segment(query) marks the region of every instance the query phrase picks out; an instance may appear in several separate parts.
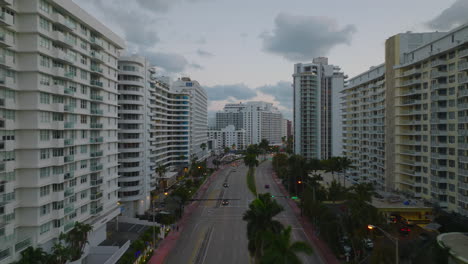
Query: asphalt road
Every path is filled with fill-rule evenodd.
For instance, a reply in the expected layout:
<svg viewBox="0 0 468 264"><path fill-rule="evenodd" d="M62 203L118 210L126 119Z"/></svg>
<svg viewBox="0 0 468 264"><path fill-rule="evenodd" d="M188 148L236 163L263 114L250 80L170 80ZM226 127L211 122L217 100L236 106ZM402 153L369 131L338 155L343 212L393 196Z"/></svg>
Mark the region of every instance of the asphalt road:
<svg viewBox="0 0 468 264"><path fill-rule="evenodd" d="M256 178L257 193L269 193L276 196L275 198L278 203L283 206L284 210L280 214L275 217L275 219L280 221L285 227L290 226L292 227L292 239L295 241L302 241L307 243L313 247L312 243L308 239L303 229L294 214L291 208L287 203L286 198L282 197L277 197L283 195L277 186L274 182L271 175L272 171L272 164L270 160L266 160L259 165L256 170ZM323 263L317 253L311 255L301 254L300 256L303 264ZM264 187L267 183L270 187L268 189ZM318 251L314 248L314 252ZM260 159L262 158L260 155Z"/></svg>
<svg viewBox="0 0 468 264"><path fill-rule="evenodd" d="M165 264L183 264L187 263L200 264L247 264L251 263L247 248L246 222L241 219L243 214L248 208L248 204L255 198L247 188L246 179L247 168L243 165L236 167L229 167L223 170L211 184L203 198L212 199L216 198L231 199L228 206L223 206L220 201L203 201L192 215L178 241L166 259ZM271 161L265 161L256 169L256 181L258 193L269 192L273 194L281 195L280 191L276 186L271 176ZM293 229L292 236L294 240L300 240L308 242L304 232L284 198L275 198L285 209L277 218L286 226L291 225ZM311 256L301 256L303 263L322 263L315 254ZM230 185L227 189L222 186L225 181ZM264 184L269 184L271 189L265 189Z"/></svg>
<svg viewBox="0 0 468 264"><path fill-rule="evenodd" d="M220 172L219 174L207 190L204 198L213 199L217 198L232 199L240 199L238 200L230 200L229 205L223 206L220 201L203 201L193 213L178 241L166 259L165 264L179 264L192 263L196 264L207 263L219 264L217 263L229 264L250 263L250 259L247 248L246 223L242 220L242 216L246 209L253 196L249 191L246 184L246 178L247 168L241 164L239 167L229 167ZM228 189L223 187L225 180L229 185Z"/></svg>

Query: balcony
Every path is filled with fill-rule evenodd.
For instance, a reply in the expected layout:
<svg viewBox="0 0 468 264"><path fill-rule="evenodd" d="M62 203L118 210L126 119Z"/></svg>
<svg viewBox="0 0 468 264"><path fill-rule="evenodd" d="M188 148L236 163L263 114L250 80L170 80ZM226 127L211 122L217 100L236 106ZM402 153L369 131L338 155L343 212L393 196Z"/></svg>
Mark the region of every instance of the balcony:
<svg viewBox="0 0 468 264"><path fill-rule="evenodd" d="M64 127L65 128L69 129L74 128L75 123L73 122L65 122Z"/></svg>
<svg viewBox="0 0 468 264"><path fill-rule="evenodd" d="M101 213L99 212L103 211L103 206L98 206L100 207L95 207L93 208L92 206L91 210L91 214L94 214L92 215L96 214Z"/></svg>
<svg viewBox="0 0 468 264"><path fill-rule="evenodd" d="M52 35L55 43L61 46L65 46L69 48L71 48L75 45L74 41L66 36L66 35L59 31L53 31Z"/></svg>
<svg viewBox="0 0 468 264"><path fill-rule="evenodd" d="M52 17L54 21L55 26L56 26L66 31L72 31L75 29L75 25L72 23L62 15L58 13L52 13Z"/></svg>
<svg viewBox="0 0 468 264"><path fill-rule="evenodd" d="M66 215L67 215L75 211L74 205L72 204L67 205L64 209L65 216Z"/></svg>
<svg viewBox="0 0 468 264"><path fill-rule="evenodd" d="M468 83L468 76L462 76L464 77L459 77L459 81L458 79L459 84L463 84Z"/></svg>
<svg viewBox="0 0 468 264"><path fill-rule="evenodd" d="M68 197L74 194L75 192L74 193L74 189L72 186L71 188L67 188L64 192L64 196L67 197Z"/></svg>
<svg viewBox="0 0 468 264"><path fill-rule="evenodd" d="M103 141L103 137L95 137L93 138L94 137L90 138L90 143L102 143Z"/></svg>
<svg viewBox="0 0 468 264"><path fill-rule="evenodd" d="M412 79L410 80L409 80L401 82L399 86L402 87L414 85L419 84L421 84L421 79Z"/></svg>
<svg viewBox="0 0 468 264"><path fill-rule="evenodd" d="M74 160L74 155L69 155L64 157L64 162L73 162Z"/></svg>
<svg viewBox="0 0 468 264"><path fill-rule="evenodd" d="M102 96L95 94L91 94L90 97L91 100L99 101L103 101L103 96Z"/></svg>
<svg viewBox="0 0 468 264"><path fill-rule="evenodd" d="M103 128L103 124L99 123L91 123L90 126L91 129L101 129Z"/></svg>
<svg viewBox="0 0 468 264"><path fill-rule="evenodd" d="M103 69L97 65L91 65L90 70L91 68L91 72L102 74L103 74Z"/></svg>
<svg viewBox="0 0 468 264"><path fill-rule="evenodd" d="M64 145L67 146L73 145L74 143L74 139L65 139L64 141Z"/></svg>
<svg viewBox="0 0 468 264"><path fill-rule="evenodd" d="M64 180L68 180L73 178L74 177L74 173L75 172L71 171L64 174Z"/></svg>
<svg viewBox="0 0 468 264"><path fill-rule="evenodd" d="M64 111L67 112L74 112L75 106L73 105L65 105L64 107Z"/></svg>
<svg viewBox="0 0 468 264"><path fill-rule="evenodd" d="M90 113L93 115L103 115L103 110L99 109L90 109Z"/></svg>
<svg viewBox="0 0 468 264"><path fill-rule="evenodd" d="M91 50L90 52L90 56L92 60L100 61L102 62L104 61L103 57L102 53L101 55L98 51Z"/></svg>
<svg viewBox="0 0 468 264"><path fill-rule="evenodd" d="M0 15L0 25L7 26L12 26L14 25L14 21L13 16L7 13L3 12L1 12Z"/></svg>
<svg viewBox="0 0 468 264"><path fill-rule="evenodd" d="M94 158L103 156L103 151L94 151L96 152L91 152L90 155L91 158Z"/></svg>
<svg viewBox="0 0 468 264"><path fill-rule="evenodd" d="M90 167L90 171L98 171L103 169L103 165L102 164L98 164Z"/></svg>
<svg viewBox="0 0 468 264"><path fill-rule="evenodd" d="M431 67L437 67L441 65L446 64L446 60L437 59L431 62Z"/></svg>
<svg viewBox="0 0 468 264"><path fill-rule="evenodd" d="M96 86L102 88L103 88L103 82L101 82L98 80L91 80L90 83L91 86Z"/></svg>
<svg viewBox="0 0 468 264"><path fill-rule="evenodd" d="M73 227L74 229L75 223L76 222L72 221L67 223L64 225L64 230L65 232L71 230Z"/></svg>
<svg viewBox="0 0 468 264"><path fill-rule="evenodd" d="M448 76L448 72L444 71L440 71L436 70L434 71L432 71L431 74L431 78L435 79L438 78L443 78Z"/></svg>
<svg viewBox="0 0 468 264"><path fill-rule="evenodd" d="M89 40L91 45L94 49L104 49L102 40L96 37L91 36Z"/></svg>
<svg viewBox="0 0 468 264"><path fill-rule="evenodd" d="M96 193L91 192L90 199L93 200L97 200L103 197L103 195L102 191L98 192L94 192Z"/></svg>
<svg viewBox="0 0 468 264"><path fill-rule="evenodd" d="M73 95L75 92L73 89L69 88L65 88L64 91L65 94L69 95Z"/></svg>
<svg viewBox="0 0 468 264"><path fill-rule="evenodd" d="M468 57L468 49L464 49L464 50L458 52L458 54L459 58Z"/></svg>
<svg viewBox="0 0 468 264"><path fill-rule="evenodd" d="M468 70L468 62L463 62L458 64L458 69L459 71L463 71Z"/></svg>
<svg viewBox="0 0 468 264"><path fill-rule="evenodd" d="M93 178L90 182L90 185L93 186L97 186L102 184L103 183L103 179L101 178L95 178L93 181Z"/></svg>

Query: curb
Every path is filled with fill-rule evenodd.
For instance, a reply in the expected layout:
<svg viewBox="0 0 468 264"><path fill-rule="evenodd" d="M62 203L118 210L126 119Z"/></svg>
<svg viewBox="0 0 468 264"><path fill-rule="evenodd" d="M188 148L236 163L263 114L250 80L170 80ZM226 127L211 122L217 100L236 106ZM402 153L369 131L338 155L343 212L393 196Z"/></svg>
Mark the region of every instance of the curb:
<svg viewBox="0 0 468 264"><path fill-rule="evenodd" d="M313 244L318 251L321 260L329 264L337 264L341 263L338 260L328 247L320 238L315 235L315 227L304 217L300 215L300 209L297 204L293 201L288 199L288 203L291 208L294 212L305 233L308 238ZM288 196L289 194L285 188L281 183L281 180L279 179L274 171L272 171L272 177L277 186L279 187L284 196Z"/></svg>
<svg viewBox="0 0 468 264"><path fill-rule="evenodd" d="M184 213L182 217L176 225L179 227L179 231L170 231L168 235L161 241L159 245L154 252L148 264L162 264L165 260L174 247L185 227L186 222L187 222L195 209L198 208L199 203L198 201L194 201L185 207ZM225 169L225 165L208 177L205 181L200 187L197 192L193 197L196 199L204 195L209 186L220 171Z"/></svg>

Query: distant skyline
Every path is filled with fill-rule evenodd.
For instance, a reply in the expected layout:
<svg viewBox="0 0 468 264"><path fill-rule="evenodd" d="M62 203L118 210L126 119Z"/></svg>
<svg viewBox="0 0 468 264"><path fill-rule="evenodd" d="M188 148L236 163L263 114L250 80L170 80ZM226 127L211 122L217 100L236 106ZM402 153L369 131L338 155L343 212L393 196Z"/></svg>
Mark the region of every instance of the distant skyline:
<svg viewBox="0 0 468 264"><path fill-rule="evenodd" d="M410 1L400 0L389 1L359 0L352 1L332 0L327 1L307 0L282 1L278 0L237 1L221 0L73 0L79 5L118 34L126 39L129 53L137 53L144 56L161 69L160 73L175 77L188 76L199 81L207 90L210 101L209 108L211 112L222 109L225 103L256 100L272 102L291 120L292 114L292 92L291 83L294 63L311 61L313 57L324 56L329 58L329 63L339 66L350 78L384 61L384 41L392 35L404 32L446 31L467 22L468 0L414 0Z"/></svg>

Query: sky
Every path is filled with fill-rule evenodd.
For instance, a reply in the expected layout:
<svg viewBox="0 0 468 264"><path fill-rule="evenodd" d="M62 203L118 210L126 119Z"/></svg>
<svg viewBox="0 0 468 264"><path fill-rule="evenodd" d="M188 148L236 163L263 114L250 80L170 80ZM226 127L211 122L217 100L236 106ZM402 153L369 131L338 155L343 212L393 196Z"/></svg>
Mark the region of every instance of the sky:
<svg viewBox="0 0 468 264"><path fill-rule="evenodd" d="M188 76L198 81L207 91L209 99L209 111L211 115L228 103L260 100L274 103L283 113L286 118L292 118L292 80L293 64L301 62L311 62L312 58L322 56L329 57L329 63L339 66L350 78L374 66L384 62L384 43L389 36L404 32L447 31L468 21L468 0L351 0L234 0L72 0L127 41L127 53L143 55L159 69L159 74L174 77Z"/></svg>

